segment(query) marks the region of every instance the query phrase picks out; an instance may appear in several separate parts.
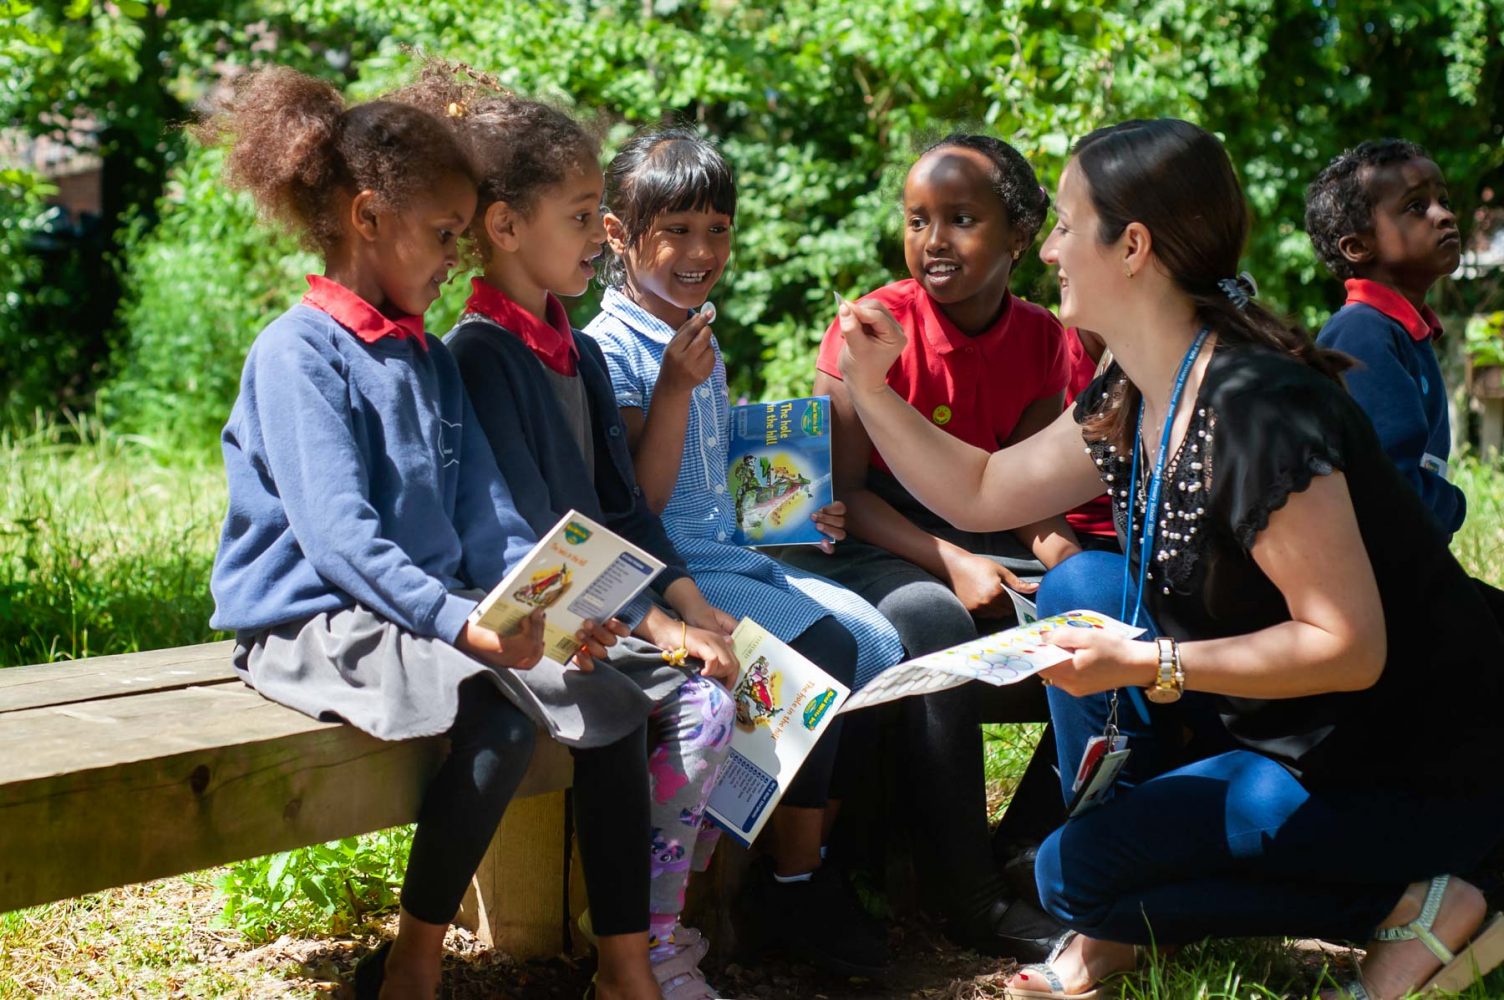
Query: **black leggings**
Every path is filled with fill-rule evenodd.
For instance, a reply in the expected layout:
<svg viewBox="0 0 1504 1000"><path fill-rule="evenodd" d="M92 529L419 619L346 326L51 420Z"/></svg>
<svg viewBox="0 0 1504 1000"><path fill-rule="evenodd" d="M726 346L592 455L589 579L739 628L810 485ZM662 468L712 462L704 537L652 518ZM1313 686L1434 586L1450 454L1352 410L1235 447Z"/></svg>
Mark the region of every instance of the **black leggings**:
<svg viewBox="0 0 1504 1000"><path fill-rule="evenodd" d="M528 768L537 732L533 723L482 674L461 683L457 713L448 735L452 749L427 788L420 812L401 895L402 908L419 920L440 925L451 921L512 797ZM647 930L650 832L645 726L614 743L598 748L575 749L573 794L584 875L591 904L593 928L600 934L638 933Z"/></svg>
<svg viewBox="0 0 1504 1000"><path fill-rule="evenodd" d="M842 744L845 716L837 715L811 751L783 796L780 804L800 808L823 808L831 796L832 779L836 768L838 752ZM834 678L849 688L855 677L858 649L856 641L849 631L833 617L825 615L789 642L789 646L823 669ZM849 759L852 755L842 754Z"/></svg>

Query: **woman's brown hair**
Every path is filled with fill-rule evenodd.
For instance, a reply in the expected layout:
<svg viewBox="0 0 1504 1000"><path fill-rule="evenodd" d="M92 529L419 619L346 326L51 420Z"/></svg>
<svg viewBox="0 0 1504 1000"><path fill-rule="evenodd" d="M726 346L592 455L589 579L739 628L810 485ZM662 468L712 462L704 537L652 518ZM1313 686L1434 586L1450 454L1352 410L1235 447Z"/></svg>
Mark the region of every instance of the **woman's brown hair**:
<svg viewBox="0 0 1504 1000"><path fill-rule="evenodd" d="M1134 120L1093 131L1076 144L1072 159L1085 180L1099 220L1097 238L1102 244L1115 244L1131 221L1141 223L1150 233L1154 255L1178 287L1192 299L1198 318L1224 342L1260 345L1288 354L1335 380L1350 362L1344 355L1317 347L1309 336L1286 323L1249 296L1246 283L1230 294L1223 285L1234 280L1250 228L1250 216L1243 193L1223 145L1210 133L1190 123L1176 119ZM1126 447L1139 400L1139 390L1124 380L1084 425L1087 435Z"/></svg>
<svg viewBox="0 0 1504 1000"><path fill-rule="evenodd" d="M401 211L411 196L451 172L476 180L471 156L462 141L436 117L410 105L378 100L348 107L332 85L286 67L271 66L254 71L238 81L230 104L194 129L196 137L207 144L228 146L225 175L230 186L249 191L266 217L295 231L309 248L328 254L342 238L341 210L345 200L366 189L374 192L381 207Z"/></svg>

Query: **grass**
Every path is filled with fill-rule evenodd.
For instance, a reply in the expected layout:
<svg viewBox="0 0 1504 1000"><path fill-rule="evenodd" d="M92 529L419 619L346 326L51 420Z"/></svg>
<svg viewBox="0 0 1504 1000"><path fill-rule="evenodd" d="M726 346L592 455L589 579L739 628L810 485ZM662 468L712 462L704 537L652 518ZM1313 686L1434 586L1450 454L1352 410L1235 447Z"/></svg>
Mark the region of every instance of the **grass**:
<svg viewBox="0 0 1504 1000"><path fill-rule="evenodd" d="M0 667L210 641L208 578L225 501L223 474L217 466L166 453L148 440L111 434L84 418L0 439ZM344 930L349 914L313 912L290 903L283 884L298 867L271 858L0 916L0 1000L38 996L313 996L327 991L328 977L307 973L349 942L318 942L319 934ZM1172 962L1157 959L1118 983L1119 996L1132 999L1309 996L1329 956L1294 950L1281 941L1219 941L1182 950ZM1469 572L1504 585L1504 473L1464 456L1454 475L1469 496L1470 516L1453 549ZM986 764L995 819L1002 812L1043 726L988 726L986 732ZM295 970L255 945L292 929L310 940ZM399 873L400 863L385 867L379 840L327 845L324 850L369 851L358 868ZM942 995L983 998L1000 995L1000 979L984 976L958 983ZM221 880L236 893L231 911L244 919L245 933L225 926L224 899L210 887ZM1504 974L1495 974L1466 997L1504 996ZM387 851L400 854L404 839L387 836ZM317 848L297 858L316 867Z"/></svg>

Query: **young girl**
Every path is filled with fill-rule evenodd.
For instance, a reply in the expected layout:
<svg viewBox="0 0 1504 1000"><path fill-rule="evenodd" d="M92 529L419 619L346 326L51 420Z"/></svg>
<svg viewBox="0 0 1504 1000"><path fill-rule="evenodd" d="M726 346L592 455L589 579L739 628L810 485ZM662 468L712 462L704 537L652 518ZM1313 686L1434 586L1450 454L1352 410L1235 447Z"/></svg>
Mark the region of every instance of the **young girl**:
<svg viewBox="0 0 1504 1000"><path fill-rule="evenodd" d="M726 487L729 412L725 368L710 326L713 310L702 309L729 257L736 194L731 168L712 145L687 129L665 129L631 138L611 163L607 172L605 225L616 268L600 314L586 329L604 351L642 488L708 599L735 616L750 616L843 682L856 687L901 658L901 644L891 626L860 598L820 577L783 567L768 556L733 545L734 509ZM765 934L814 961L843 973L870 974L885 962L885 945L837 877L821 865L821 847L842 725L839 719L810 755L774 813L773 869L757 888ZM828 535L839 539L842 508L836 504L815 515Z"/></svg>
<svg viewBox="0 0 1504 1000"><path fill-rule="evenodd" d="M672 672L677 688L653 710L650 726L651 837L636 846L650 877L639 880L649 899L647 951L664 997L670 1000L708 1000L715 995L697 967L709 944L697 931L679 925L689 873L708 866L717 830L701 817L729 745L735 707L723 685L734 683L738 667L727 637L736 622L710 606L689 576L656 515L647 509L637 484L604 359L594 341L573 332L559 296L577 296L586 289L605 238L600 214L603 180L596 141L567 115L542 103L511 96L477 73L464 82L454 68L436 63L411 87L394 96L426 107L457 112L450 120L474 148L481 171L480 200L470 233L484 268L456 328L446 337L520 513L540 532L574 507L660 557L668 566L652 587L679 619L647 601L635 634L612 650L614 665L643 672ZM664 650L683 650L704 675L688 675L665 663ZM612 934L611 915L595 905L593 880L590 922L596 935ZM631 873L617 870L611 877L624 882Z"/></svg>
<svg viewBox="0 0 1504 1000"><path fill-rule="evenodd" d="M206 138L229 142L228 181L253 193L265 214L296 229L324 259L324 275L309 277L309 294L258 334L246 361L241 390L222 436L230 504L212 576L216 627L237 632L236 671L266 696L315 717L338 717L383 740L446 734L452 747L423 799L402 893L399 934L356 969L357 996L433 997L438 989L444 933L528 763L537 722L545 722L578 744L575 781L606 789L629 788L643 766L641 714L633 712L635 685L609 674L589 678L606 697L589 706L570 702L575 671L541 659L543 616L537 613L514 636L501 636L466 622L479 597L531 548L535 536L514 508L447 349L423 331L421 316L456 262L456 239L469 223L476 204L475 175L467 152L441 120L409 106L379 100L347 109L330 85L275 67L247 77L230 109L203 129ZM583 630L582 669L625 629L614 623ZM603 996L657 997L646 968L635 981L626 973Z"/></svg>
<svg viewBox="0 0 1504 1000"><path fill-rule="evenodd" d="M903 190L904 254L910 277L878 289L861 301L881 303L899 319L908 339L886 383L912 407L949 435L989 451L1027 437L1058 416L1070 371L1067 337L1051 312L1014 296L1009 289L1012 268L1043 224L1049 201L1027 161L1006 142L987 136L954 133L924 151L908 173ZM832 399L834 487L846 503L849 538L834 554L792 550L785 558L843 584L874 604L896 627L910 657L951 647L1013 620L1007 590L1032 591L1015 573L1051 566L1076 550L1076 539L1062 517L1048 518L1012 533L968 531L933 515L895 478L856 418L837 365L843 342L838 324L831 324L818 357L814 391ZM1031 682L999 689L979 684L906 701L898 708L904 733L906 777L918 842L934 845L915 858L930 897L945 910L949 936L972 948L1026 960L1043 956L1057 928L1032 906L1009 906L989 841L980 723L1034 721L1048 717L1041 685ZM1038 842L1063 818L1045 754L1017 791L999 831L1000 842Z"/></svg>

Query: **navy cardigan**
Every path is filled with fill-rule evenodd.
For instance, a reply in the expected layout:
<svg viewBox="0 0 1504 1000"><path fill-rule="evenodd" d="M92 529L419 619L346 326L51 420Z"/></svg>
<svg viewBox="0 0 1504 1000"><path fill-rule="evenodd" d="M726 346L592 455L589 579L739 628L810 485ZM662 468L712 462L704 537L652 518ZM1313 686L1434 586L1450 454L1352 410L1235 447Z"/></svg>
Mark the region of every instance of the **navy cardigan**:
<svg viewBox="0 0 1504 1000"><path fill-rule="evenodd" d="M443 338L456 361L476 413L518 510L541 538L571 508L579 511L656 556L667 566L654 580L651 589L661 595L668 586L687 575L685 564L665 532L660 519L648 507L635 478L634 465L604 358L596 341L573 330L578 356L577 370L591 411L589 423L594 436L594 481L541 361L517 335L488 319L470 314Z"/></svg>

